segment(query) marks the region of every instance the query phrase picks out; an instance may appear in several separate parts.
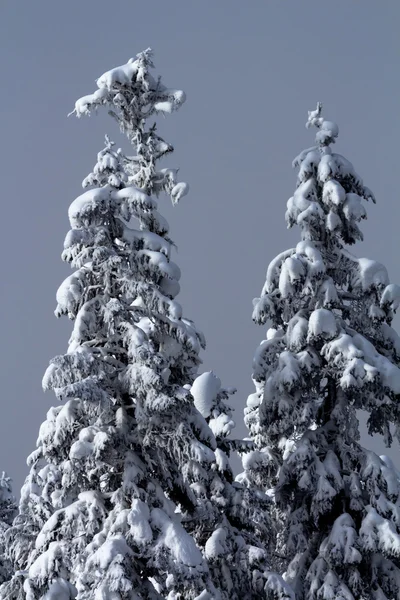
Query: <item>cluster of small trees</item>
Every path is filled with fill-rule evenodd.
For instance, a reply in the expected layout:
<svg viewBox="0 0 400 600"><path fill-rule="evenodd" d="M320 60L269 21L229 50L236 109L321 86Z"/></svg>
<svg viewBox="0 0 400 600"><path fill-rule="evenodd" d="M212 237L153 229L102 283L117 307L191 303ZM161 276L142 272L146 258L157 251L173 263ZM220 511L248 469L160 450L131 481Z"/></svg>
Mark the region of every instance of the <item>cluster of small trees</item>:
<svg viewBox="0 0 400 600"><path fill-rule="evenodd" d="M274 598L278 600L400 600L400 476L391 461L361 447L357 409L369 412L369 433L381 433L389 446L400 425L400 340L390 323L400 302L400 287L389 283L385 266L367 259L358 259L345 248L362 238L359 222L366 217L364 200L375 200L348 160L331 149L338 135L337 125L321 117L321 104L309 115L307 126L317 127L316 145L302 152L293 163L299 170L296 190L287 205L286 222L301 229L301 242L272 260L260 298L254 302L254 322L268 325L267 337L256 350L253 366L254 393L249 396L244 414L250 437L244 440L231 439L234 424L228 398L236 390L224 387L214 372L198 374L204 338L178 302L180 269L172 260L173 244L166 221L158 210L157 198L165 193L175 205L188 191L188 185L177 180L177 168L159 168L159 161L174 150L156 131L155 117L177 111L186 99L183 91L167 88L153 73L152 53L148 49L124 65L107 72L97 80L97 91L76 101L74 113L80 118L106 106L133 147L134 156L124 154L107 136L92 172L82 182L86 191L72 202L69 212L70 227L61 257L75 269L58 289L56 316L66 315L74 322L67 353L53 358L43 378L44 389L53 389L60 404L50 409L40 429L37 447L28 459L30 471L22 489L18 512L5 474L0 481L0 598L7 600L245 600ZM229 461L234 450L243 458L243 472L235 478Z"/></svg>

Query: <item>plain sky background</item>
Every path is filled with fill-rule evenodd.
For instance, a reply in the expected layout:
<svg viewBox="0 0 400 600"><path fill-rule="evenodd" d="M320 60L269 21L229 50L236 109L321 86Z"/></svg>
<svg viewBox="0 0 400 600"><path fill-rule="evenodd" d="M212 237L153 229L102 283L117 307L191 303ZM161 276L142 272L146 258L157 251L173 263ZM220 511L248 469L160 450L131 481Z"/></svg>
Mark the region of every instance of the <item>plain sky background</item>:
<svg viewBox="0 0 400 600"><path fill-rule="evenodd" d="M265 331L251 322L252 299L260 293L268 264L275 255L297 243L299 231L287 231L284 220L285 203L294 190L296 173L291 169L291 161L300 150L313 144L315 132L304 129L307 113L320 99L324 104L324 116L340 124L338 150L350 160L378 198L377 206L367 206L369 219L363 226L366 240L352 251L386 263L392 281L400 283L399 195L400 7L399 0L288 0L239 2L235 0L142 0L67 0L2 0L0 8L1 230L0 242L1 296L0 356L1 378L0 465L14 477L16 493L27 473L26 457L35 447L38 429L55 397L41 392L41 379L50 358L65 351L72 323L54 318L55 292L69 271L59 258L68 227L67 208L81 192L81 182L93 166L106 132L126 149L125 141L112 120L104 114L88 119L66 118L78 97L95 91L95 78L149 46L155 50L156 72L162 74L166 86L184 88L189 99L182 109L160 123L161 132L176 148L164 166L181 167L180 178L190 183L191 193L173 210L165 197L160 200L160 209L170 222L172 236L180 249L176 259L182 270L180 299L186 316L193 318L208 340L203 369L213 369L227 385L238 386L236 419L240 424L247 395L252 392L251 367L253 354ZM382 442L363 433L363 442L382 454ZM395 445L388 453L400 463L399 446Z"/></svg>

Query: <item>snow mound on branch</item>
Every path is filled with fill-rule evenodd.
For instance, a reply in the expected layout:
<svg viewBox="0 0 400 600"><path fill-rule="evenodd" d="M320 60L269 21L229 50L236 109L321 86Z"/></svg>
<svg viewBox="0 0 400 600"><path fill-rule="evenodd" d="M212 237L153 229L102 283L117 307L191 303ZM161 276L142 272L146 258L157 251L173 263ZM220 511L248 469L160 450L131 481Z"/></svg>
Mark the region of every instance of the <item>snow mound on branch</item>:
<svg viewBox="0 0 400 600"><path fill-rule="evenodd" d="M228 550L226 542L227 537L227 533L224 528L220 527L213 532L211 536L207 541L205 545L205 555L208 560L212 560L217 558L226 554Z"/></svg>
<svg viewBox="0 0 400 600"><path fill-rule="evenodd" d="M269 448L264 448L261 450L255 450L247 453L243 456L242 460L243 466L246 471L250 471L252 470L256 472L261 469L265 468L276 463L276 460Z"/></svg>
<svg viewBox="0 0 400 600"><path fill-rule="evenodd" d="M387 285L382 294L380 302L380 306L382 307L386 306L390 306L391 310L396 311L400 304L400 286L396 284Z"/></svg>
<svg viewBox="0 0 400 600"><path fill-rule="evenodd" d="M384 553L388 552L400 557L400 536L396 531L394 525L388 520L379 515L375 508L367 506L367 515L363 520L360 530L360 539L364 549L371 552L375 552L380 551Z"/></svg>
<svg viewBox="0 0 400 600"><path fill-rule="evenodd" d="M179 281L181 274L179 267L174 263L168 260L163 253L157 252L150 250L141 250L137 252L137 257L146 257L148 261L152 266L157 268L161 273L164 276L174 280Z"/></svg>
<svg viewBox="0 0 400 600"><path fill-rule="evenodd" d="M386 267L379 262L366 258L356 259L356 268L354 273L352 282L354 287L361 287L362 291L366 291L373 287L388 286L389 282L389 279Z"/></svg>
<svg viewBox="0 0 400 600"><path fill-rule="evenodd" d="M211 419L209 425L215 437L220 437L229 435L231 431L235 426L235 423L229 415L222 413L215 418Z"/></svg>
<svg viewBox="0 0 400 600"><path fill-rule="evenodd" d="M338 565L344 564L353 564L361 562L362 558L361 554L357 549L357 534L354 522L349 514L345 513L336 519L329 535L322 543L320 549L321 555Z"/></svg>
<svg viewBox="0 0 400 600"><path fill-rule="evenodd" d="M59 578L52 582L49 587L47 593L43 596L43 600L70 600L76 597L76 590L73 586L63 579ZM24 590L27 595L27 598L33 597L29 594L29 582L26 582L28 585L24 585Z"/></svg>
<svg viewBox="0 0 400 600"><path fill-rule="evenodd" d="M59 317L64 314L68 314L71 318L75 313L76 309L79 304L85 288L87 271L85 268L81 268L65 279L59 287L56 294L57 306L55 313L57 317Z"/></svg>
<svg viewBox="0 0 400 600"><path fill-rule="evenodd" d="M274 595L272 596L278 598L281 600L295 600L295 595L293 591L290 587L284 580L281 576L276 573L270 572L268 575L267 582L265 587Z"/></svg>
<svg viewBox="0 0 400 600"><path fill-rule="evenodd" d="M329 206L341 206L344 202L346 197L346 193L344 189L339 182L333 179L330 179L324 183L322 197L323 202Z"/></svg>
<svg viewBox="0 0 400 600"><path fill-rule="evenodd" d="M66 550L65 546L63 542L51 542L47 550L38 557L29 568L29 577L40 582L45 581L47 577L56 571L56 565L62 561L64 553Z"/></svg>
<svg viewBox="0 0 400 600"><path fill-rule="evenodd" d="M338 173L338 169L337 164L332 154L326 154L322 156L322 157L320 162L318 166L318 177L321 182L325 183L332 178L336 177Z"/></svg>
<svg viewBox="0 0 400 600"><path fill-rule="evenodd" d="M144 545L151 542L153 535L151 527L149 522L150 518L150 512L146 503L138 499L134 499L132 502L128 518L128 523L130 526L130 533L137 544Z"/></svg>
<svg viewBox="0 0 400 600"><path fill-rule="evenodd" d="M306 345L309 323L307 319L299 315L295 315L289 322L287 327L286 338L287 344L289 349L293 351L299 351Z"/></svg>
<svg viewBox="0 0 400 600"><path fill-rule="evenodd" d="M384 386L397 395L400 393L400 369L384 356L378 353L373 344L360 334L350 335L342 332L338 337L326 343L322 348L321 352L328 361L332 361L334 365L344 367L343 374L341 380L341 385L344 389L351 387L360 387L366 382L370 382L375 381L378 373Z"/></svg>
<svg viewBox="0 0 400 600"><path fill-rule="evenodd" d="M348 220L354 219L355 221L359 221L366 218L366 211L362 203L362 199L359 195L352 193L347 193L345 201L343 205L343 212Z"/></svg>
<svg viewBox="0 0 400 600"><path fill-rule="evenodd" d="M321 308L313 311L310 316L308 326L308 341L319 338L330 339L335 337L337 333L337 326L334 314L329 310Z"/></svg>
<svg viewBox="0 0 400 600"><path fill-rule="evenodd" d="M396 394L400 394L400 369L390 361L390 360L378 353L373 344L360 334L357 334L352 337L354 342L362 352L366 361L378 370L382 379L383 384L393 392Z"/></svg>
<svg viewBox="0 0 400 600"><path fill-rule="evenodd" d="M87 95L80 98L76 101L74 110L78 117L85 115L89 115L91 106L101 105L107 96L107 89L103 88L98 90L92 94Z"/></svg>
<svg viewBox="0 0 400 600"><path fill-rule="evenodd" d="M217 395L221 388L221 380L211 371L202 374L196 378L191 388L191 393L194 399L194 403L197 409L204 418L208 418L210 415L216 399Z"/></svg>
<svg viewBox="0 0 400 600"><path fill-rule="evenodd" d="M183 182L179 182L172 188L171 192L171 196L172 202L174 205L178 203L182 197L188 194L189 190L189 186L187 183Z"/></svg>
<svg viewBox="0 0 400 600"><path fill-rule="evenodd" d="M157 545L161 548L167 548L174 557L177 562L193 567L202 565L203 559L201 553L193 539L183 528L178 522L173 522L162 509L153 509L151 513L151 519L154 526L160 530L160 534Z"/></svg>
<svg viewBox="0 0 400 600"><path fill-rule="evenodd" d="M102 188L97 188L89 190L75 199L71 204L68 211L69 220L72 228L79 227L84 219L91 216L95 210L103 210L105 213L108 208L108 203L110 198L111 188L107 187Z"/></svg>
<svg viewBox="0 0 400 600"><path fill-rule="evenodd" d="M134 58L130 58L127 63L121 66L116 67L106 72L99 77L96 82L99 89L103 88L107 88L109 90L117 83L123 85L127 85L132 82L133 78L138 72L138 64Z"/></svg>
<svg viewBox="0 0 400 600"><path fill-rule="evenodd" d="M93 215L98 214L104 216L111 206L115 202L115 206L120 208L121 216L128 220L132 215L135 208L139 207L143 210L149 211L156 208L157 204L152 198L136 187L132 186L117 190L109 185L99 188L94 188L87 191L75 199L71 204L68 211L71 228L78 228L86 225L86 222L93 219Z"/></svg>
<svg viewBox="0 0 400 600"><path fill-rule="evenodd" d="M157 202L137 187L133 186L129 186L121 189L112 191L111 196L114 201L121 203L121 215L128 220L130 219L135 208L147 211L154 210L157 208Z"/></svg>
<svg viewBox="0 0 400 600"><path fill-rule="evenodd" d="M126 556L133 558L133 553L127 544L122 534L119 534L106 540L90 559L90 566L94 567L98 567L103 570L107 570L112 562L122 562Z"/></svg>

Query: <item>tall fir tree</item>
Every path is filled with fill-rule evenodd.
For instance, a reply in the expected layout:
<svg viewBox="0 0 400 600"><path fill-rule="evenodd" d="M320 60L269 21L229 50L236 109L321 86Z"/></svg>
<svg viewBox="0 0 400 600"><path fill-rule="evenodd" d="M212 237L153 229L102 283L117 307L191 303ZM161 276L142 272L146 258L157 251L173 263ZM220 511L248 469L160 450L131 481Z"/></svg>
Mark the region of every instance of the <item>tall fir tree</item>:
<svg viewBox="0 0 400 600"><path fill-rule="evenodd" d="M253 365L253 376L256 392L249 396L244 416L257 449L245 457L245 471L239 479L257 488L270 490L275 499L276 534L275 565L286 571L285 579L292 584L298 600L400 600L400 489L398 475L390 461L362 447L356 410L367 411L369 434L382 434L388 446L392 441L391 423L398 440L400 419L400 338L392 327L393 316L400 303L400 286L390 284L386 268L380 263L364 258L356 258L346 247L363 238L358 223L367 216L363 203L374 198L349 161L331 149L338 135L338 125L323 119L319 103L316 110L309 113L307 127L317 127L316 146L302 152L292 164L299 169L296 191L287 204L286 220L289 227L299 225L302 238L296 247L279 254L270 264L260 298L255 300L253 318L258 324L269 324L266 338L257 349Z"/></svg>
<svg viewBox="0 0 400 600"><path fill-rule="evenodd" d="M281 598L290 598L280 577L266 571L267 554L259 542L260 532L266 534L262 517L266 498L234 483L226 452L220 447L231 426L226 421L214 435L211 416L215 419L227 392L222 389L208 418L196 409L193 396L201 396L199 380L195 380L204 340L191 321L185 318L176 297L179 291L180 270L171 260L173 245L165 219L159 214L154 197L165 191L175 205L189 188L177 179L177 169L158 169L157 161L173 150L157 133L154 124L147 124L158 113L172 113L186 100L183 91L168 89L151 75L152 55L147 50L129 62L102 75L97 81L98 91L77 101L74 112L79 116L92 113L100 106L106 106L137 151L133 158L115 150L108 137L93 170L82 184L90 189L73 201L68 211L71 227L64 244L63 259L77 269L58 289L56 316L67 315L75 322L67 353L52 360L43 380L44 389L53 389L62 404L50 410L40 430L37 447L29 459L31 470L22 491L20 512L12 530L10 549L17 573L1 590L2 598L34 600L121 600L258 598L274 592Z"/></svg>
<svg viewBox="0 0 400 600"><path fill-rule="evenodd" d="M50 410L39 432L37 448L28 459L31 469L21 494L20 512L12 531L11 552L17 572L2 594L29 600L113 598L123 600L209 596L213 589L207 565L193 539L185 531L175 505L191 511L196 499L182 475L185 463L210 461L212 436L192 408L191 395L181 384L192 381L200 360L198 354L204 342L175 299L179 291L180 268L170 260L173 244L168 235L168 224L158 211L154 196L165 190L175 204L187 190L187 185L176 181L176 169L156 170L156 161L173 149L157 135L154 124L149 127L146 121L159 111L170 112L180 107L185 98L182 91L168 89L151 75L151 54L148 50L122 66L107 72L97 80L98 91L77 101L75 111L79 117L103 104L109 107L138 153L129 159L108 140L91 174L82 183L90 189L73 201L69 209L70 230L65 239L62 258L77 270L58 288L56 316L67 315L74 323L67 354L53 358L43 380L44 389L53 389L62 404Z"/></svg>

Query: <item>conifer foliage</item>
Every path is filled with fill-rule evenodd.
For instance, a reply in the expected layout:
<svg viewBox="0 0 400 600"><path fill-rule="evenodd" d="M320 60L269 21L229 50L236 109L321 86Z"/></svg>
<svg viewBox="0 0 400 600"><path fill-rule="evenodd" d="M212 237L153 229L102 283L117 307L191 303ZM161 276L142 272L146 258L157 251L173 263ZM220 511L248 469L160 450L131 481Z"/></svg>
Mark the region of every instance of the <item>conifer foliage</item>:
<svg viewBox="0 0 400 600"><path fill-rule="evenodd" d="M256 392L249 397L245 417L257 449L245 458L245 478L256 487L273 490L277 510L284 525L277 524L276 560L281 563L287 581L292 584L298 600L357 600L362 599L391 600L400 598L400 490L398 474L389 460L361 447L356 410L367 410L369 432L382 434L389 446L392 440L391 422L398 439L400 419L400 339L391 324L400 302L400 287L390 283L385 267L376 261L355 257L346 247L363 238L358 224L367 217L364 202L375 199L349 161L331 149L338 136L338 125L323 119L319 103L317 109L309 113L307 127L317 127L316 145L302 152L293 163L299 170L296 191L287 204L286 220L289 227L296 225L301 229L301 240L296 247L281 253L270 263L261 297L255 301L253 317L257 323L270 325L266 337L257 350L252 368Z"/></svg>

